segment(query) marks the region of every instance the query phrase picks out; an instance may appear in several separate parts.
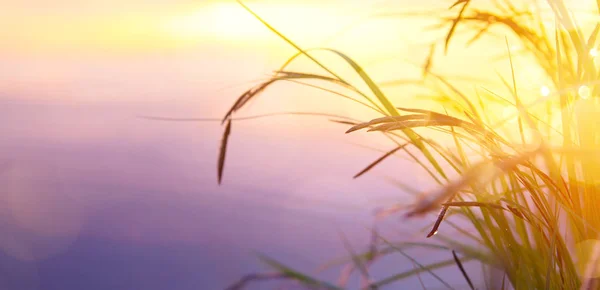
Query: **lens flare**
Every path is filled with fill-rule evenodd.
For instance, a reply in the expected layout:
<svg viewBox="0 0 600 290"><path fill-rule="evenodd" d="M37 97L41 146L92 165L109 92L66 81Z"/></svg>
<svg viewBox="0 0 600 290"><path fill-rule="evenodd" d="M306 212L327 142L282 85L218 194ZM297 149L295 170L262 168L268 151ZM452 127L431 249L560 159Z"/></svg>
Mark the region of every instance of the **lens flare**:
<svg viewBox="0 0 600 290"><path fill-rule="evenodd" d="M584 85L582 86L580 86L578 90L578 95L583 99L588 99L590 97L591 93L591 91L589 87Z"/></svg>
<svg viewBox="0 0 600 290"><path fill-rule="evenodd" d="M546 97L550 95L550 88L546 86L542 86L540 89L540 94L544 97Z"/></svg>

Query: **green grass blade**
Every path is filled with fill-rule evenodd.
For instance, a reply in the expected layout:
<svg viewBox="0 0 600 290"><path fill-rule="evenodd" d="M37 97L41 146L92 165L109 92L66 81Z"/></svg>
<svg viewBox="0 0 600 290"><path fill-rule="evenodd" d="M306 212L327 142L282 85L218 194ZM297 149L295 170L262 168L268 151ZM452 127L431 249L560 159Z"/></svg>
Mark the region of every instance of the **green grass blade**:
<svg viewBox="0 0 600 290"><path fill-rule="evenodd" d="M325 282L323 282L309 276L284 265L268 257L263 255L259 255L260 260L274 269L278 271L282 274L289 278L297 281L303 285L312 289L319 289L338 290L342 289L335 286Z"/></svg>
<svg viewBox="0 0 600 290"><path fill-rule="evenodd" d="M387 277L372 284L377 287L382 287L400 281L404 279L409 278L417 274L417 273L428 272L442 268L448 267L455 264L454 258L449 260L445 260L440 262L430 264L426 266L414 263L418 266L420 265L420 267L416 269L400 273ZM464 260L470 260L468 257ZM452 289L451 287L448 288Z"/></svg>

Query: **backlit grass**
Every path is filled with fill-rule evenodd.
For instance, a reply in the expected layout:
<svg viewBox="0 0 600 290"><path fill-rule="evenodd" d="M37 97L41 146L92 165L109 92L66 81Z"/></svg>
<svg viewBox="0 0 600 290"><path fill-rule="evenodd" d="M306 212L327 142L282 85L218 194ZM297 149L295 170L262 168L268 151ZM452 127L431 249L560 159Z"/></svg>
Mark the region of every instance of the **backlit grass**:
<svg viewBox="0 0 600 290"><path fill-rule="evenodd" d="M506 40L506 65L510 67L511 75L498 75L498 82L506 88L502 92L482 89L466 94L444 77L433 72L431 55L423 67L424 85L435 83L442 97L437 99L446 110L436 111L425 108L405 108L394 104L363 68L350 57L334 49L305 49L271 26L241 2L242 6L297 51L268 81L258 84L241 95L222 120L226 127L219 157L218 177L220 183L224 170L228 136L238 120L234 117L251 100L277 82L290 81L307 85L354 101L382 116L372 120L357 120L341 117L332 120L346 126L347 133L365 131L386 136L398 145L356 174L357 179L393 154L405 154L430 174L433 183L439 183L438 191L421 193L415 201L401 201L380 212L381 216L400 214L411 217L438 212L420 244L393 242L373 231L373 242L369 252L359 253L347 246L350 258L333 264L348 264L338 284L318 280L267 257L260 258L273 268L273 273L250 275L231 287L237 290L250 281L266 279L290 279L311 289L343 289L348 276L355 274L362 277L362 289L384 288L414 275L439 280L440 284L453 288L436 274L434 270L446 267L458 267L471 288L492 288L491 284L474 286L461 262L475 260L506 273L501 288L528 289L598 289L600 249L596 250L600 227L600 168L598 84L597 45L600 22L590 30L579 24L575 15L563 1L530 1L521 8L507 0L500 0L481 9L469 0L450 3L453 16L441 16L439 29L448 30L442 46L447 50L461 27L473 35L469 43L483 40L483 36L494 31L517 37L523 50L543 71L551 84L542 88L540 96L526 96L516 80L511 44ZM370 277L369 267L381 257L393 254L403 255L415 266L414 270L375 280ZM345 62L363 83L351 83L312 55L318 51L333 54ZM405 252L408 247L423 247L431 250L452 252L452 259L425 266ZM306 72L288 71L288 65L302 57L320 66L320 71ZM491 114L489 98L515 109L506 114ZM548 27L548 16L540 12L540 6L550 6L552 27ZM453 224L454 219L468 221L470 228L464 229ZM443 235L446 227L461 233L460 237ZM432 136L444 134L450 142L441 142ZM315 83L334 85L338 88L333 90ZM435 244L425 239L435 236ZM419 154L411 153L407 148L416 149ZM437 135L424 134L432 129Z"/></svg>

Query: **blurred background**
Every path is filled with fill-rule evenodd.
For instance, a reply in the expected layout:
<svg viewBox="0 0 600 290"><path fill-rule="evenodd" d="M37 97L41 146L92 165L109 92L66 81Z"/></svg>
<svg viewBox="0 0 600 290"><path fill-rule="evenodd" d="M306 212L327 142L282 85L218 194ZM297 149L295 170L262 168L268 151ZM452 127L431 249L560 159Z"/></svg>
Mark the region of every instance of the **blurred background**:
<svg viewBox="0 0 600 290"><path fill-rule="evenodd" d="M0 1L0 185L0 289L223 289L245 274L265 270L254 254L258 251L312 274L325 260L347 254L338 235L343 231L357 250L366 248L375 208L411 198L392 182L398 180L425 191L436 185L412 163L396 157L368 175L354 181L351 177L394 145L387 140L360 133L345 136L346 127L317 117L279 116L234 123L223 183L218 187L215 168L222 129L219 122L169 122L144 119L140 116L187 118L221 118L241 93L276 70L295 51L264 27L234 1L218 0L107 0ZM423 30L437 23L436 13L447 10L452 1L249 0L244 3L303 47L333 47L353 57L378 81L421 78L421 66L429 54L431 43L442 38L446 30ZM346 115L366 120L373 115L353 103L289 82L272 87L239 116L275 112L312 111ZM491 60L506 51L503 34L497 41L478 42L467 48L455 44L444 58L441 46L436 51L436 70L439 74L496 76L496 71L508 72L508 64ZM406 221L393 218L380 225L390 239L423 241L423 235L414 232L432 219ZM419 104L415 87L390 87L385 89L396 104ZM544 85L541 73L523 67L519 75L525 88L538 93ZM415 266L401 257L387 260L376 271L381 277ZM449 282L464 283L456 267L441 273ZM326 54L318 56L346 74L351 70ZM293 65L294 70L319 70L305 59ZM421 250L413 254L423 262L440 259ZM420 287L416 277L403 281L405 289ZM327 270L317 276L335 280L339 272ZM425 283L433 289L443 286L427 278ZM426 12L407 16L395 13ZM265 283L252 289L265 289Z"/></svg>

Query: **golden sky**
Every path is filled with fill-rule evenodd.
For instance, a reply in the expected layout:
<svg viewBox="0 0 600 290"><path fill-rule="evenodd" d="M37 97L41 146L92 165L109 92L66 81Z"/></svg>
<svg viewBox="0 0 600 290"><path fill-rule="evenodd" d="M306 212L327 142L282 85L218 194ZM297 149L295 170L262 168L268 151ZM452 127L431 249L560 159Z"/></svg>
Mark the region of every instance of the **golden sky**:
<svg viewBox="0 0 600 290"><path fill-rule="evenodd" d="M221 0L211 1L143 1L139 0L121 1L64 0L43 2L28 0L26 1L6 1L0 13L0 42L4 51L79 50L92 49L115 50L147 50L189 46L224 41L233 43L248 42L263 42L272 36L234 1ZM272 0L270 1L246 1L247 4L283 31L299 39L318 40L330 35L366 15L377 11L384 7L388 9L403 3L402 9L410 9L414 1L402 1L391 4L386 1L324 1ZM427 4L420 0L420 8L427 8Z"/></svg>
<svg viewBox="0 0 600 290"><path fill-rule="evenodd" d="M4 0L0 12L0 42L4 51L30 51L54 49L78 49L93 48L109 50L130 49L137 50L179 47L224 40L236 43L246 41L260 42L269 39L269 33L233 0L175 1L158 0L150 1L137 0L119 1L76 0L36 1L32 0L16 1ZM443 1L428 0L424 1L384 1L332 0L328 1L282 0L244 1L282 31L299 39L312 41L322 40L370 14L412 10L445 9L448 5ZM566 2L574 10L584 10L595 6L595 0L571 0ZM399 28L391 25L378 25L376 34L371 30L370 37L375 38L397 32ZM402 29L405 35L412 31L413 40L419 36L418 31L409 26ZM360 33L361 25L355 27L354 33ZM355 34L365 38L368 34Z"/></svg>
<svg viewBox="0 0 600 290"><path fill-rule="evenodd" d="M93 94L95 99L105 98L105 87L96 91L83 89L87 84L80 81L83 74L95 78L116 79L114 63L122 64L120 72L133 63L138 66L136 72L128 73L125 85L131 86L132 96L136 84L161 79L165 76L146 75L157 67L158 60L165 58L163 65L171 66L178 80L219 81L222 86L234 85L259 79L278 67L295 51L262 25L233 0L192 1L142 0L106 0L4 1L0 15L0 58L9 68L0 71L0 89L22 95L34 95L36 87L29 85L36 82L48 83L50 79L59 79L63 83L49 85L60 87L77 86L77 99ZM447 2L436 0L367 1L353 0L306 1L302 0L249 0L244 2L282 32L305 48L326 46L341 50L360 62L377 81L384 81L402 78L418 78L420 74L418 66L424 62L429 52L429 43L443 38L443 33L424 33L425 26L436 23L434 11L429 17L389 17L367 18L376 14L425 10L448 10ZM506 52L502 36L496 38L496 43L488 39L468 49L461 46L467 38L458 35L447 57L437 50L435 71L444 74L496 77L496 71L507 73L508 63L496 62L490 64L489 59ZM525 88L537 93L545 84L538 71L520 65L519 75ZM582 9L595 5L594 0L568 1L573 9ZM96 65L82 66L81 63L99 63L108 68L98 71ZM185 67L179 63L189 60Z"/></svg>

